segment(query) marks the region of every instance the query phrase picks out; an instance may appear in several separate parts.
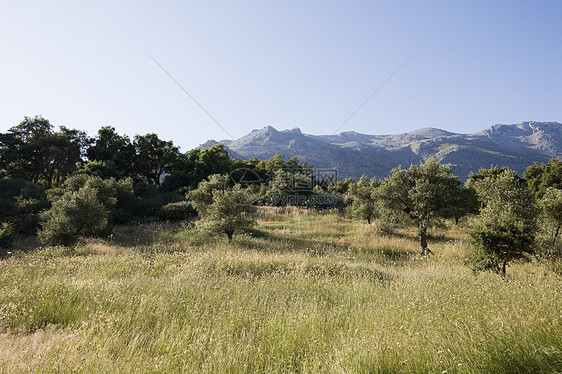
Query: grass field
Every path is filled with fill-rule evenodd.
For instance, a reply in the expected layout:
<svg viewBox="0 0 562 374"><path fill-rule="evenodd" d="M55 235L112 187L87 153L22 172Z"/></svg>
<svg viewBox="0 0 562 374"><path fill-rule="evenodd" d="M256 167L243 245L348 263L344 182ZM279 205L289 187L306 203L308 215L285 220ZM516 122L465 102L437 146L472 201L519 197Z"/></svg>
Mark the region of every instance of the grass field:
<svg viewBox="0 0 562 374"><path fill-rule="evenodd" d="M435 255L421 259L413 230L402 229L391 232L379 223L369 226L339 217L336 213L318 214L294 209L287 211L261 210L258 228L250 235L237 236L229 246L225 236L214 236L187 225L158 224L118 227L111 241L91 240L73 248L54 247L16 253L13 257L0 261L0 373L37 372L172 373L176 372L359 373L413 372L418 373L519 373L562 372L562 277L549 264L534 262L510 265L507 281L492 273L473 274L468 263L469 250L461 228L437 229L429 243Z"/></svg>

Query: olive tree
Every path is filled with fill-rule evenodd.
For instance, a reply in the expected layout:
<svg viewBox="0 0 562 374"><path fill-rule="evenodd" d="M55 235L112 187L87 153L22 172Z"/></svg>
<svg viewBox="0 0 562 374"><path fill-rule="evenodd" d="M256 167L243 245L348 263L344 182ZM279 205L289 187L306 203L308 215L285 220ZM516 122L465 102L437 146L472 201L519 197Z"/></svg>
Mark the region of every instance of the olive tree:
<svg viewBox="0 0 562 374"><path fill-rule="evenodd" d="M548 188L551 187L562 189L562 160L553 158L546 163L540 163L536 162L527 168L523 175L529 186L534 193L536 198L542 198Z"/></svg>
<svg viewBox="0 0 562 374"><path fill-rule="evenodd" d="M205 217L213 202L213 192L219 190L223 190L228 187L229 180L228 176L224 175L215 174L208 177L208 179L200 182L197 189L191 191L186 195L187 199L191 201L193 206L197 211L200 216Z"/></svg>
<svg viewBox="0 0 562 374"><path fill-rule="evenodd" d="M255 208L247 203L247 192L239 186L235 186L234 188L225 190L217 190L213 192L213 201L208 210L205 219L207 228L213 231L226 234L230 243L235 233L245 232L250 230L256 223L255 219L252 214Z"/></svg>
<svg viewBox="0 0 562 374"><path fill-rule="evenodd" d="M384 208L391 211L401 213L416 225L418 229L419 241L422 255L431 253L427 243L427 231L429 227L441 218L449 216L451 207L462 188L462 183L452 172L451 167L441 165L436 161L431 159L418 165L411 165L408 169L404 169L400 166L392 170L390 176L384 180L377 190L377 196Z"/></svg>
<svg viewBox="0 0 562 374"><path fill-rule="evenodd" d="M202 181L197 189L187 194L187 198L191 200L193 206L198 212L202 219L201 225L205 228L215 232L226 234L230 243L234 234L250 230L255 224L255 219L252 214L254 210L250 192L239 185L232 187L228 186L229 179L227 176L213 175L206 181Z"/></svg>
<svg viewBox="0 0 562 374"><path fill-rule="evenodd" d="M352 201L352 212L353 216L359 219L366 220L369 225L374 217L375 219L376 211L376 202L377 200L374 193L376 188L380 185L380 181L375 178L369 180L366 175L362 175L360 179L355 184L351 184L349 188L348 194Z"/></svg>
<svg viewBox="0 0 562 374"><path fill-rule="evenodd" d="M551 188L547 188L547 189L539 203L545 217L554 224L555 230L553 237L552 243L555 244L562 224L562 189Z"/></svg>
<svg viewBox="0 0 562 374"><path fill-rule="evenodd" d="M474 270L493 270L505 277L507 264L512 261L523 257L527 254L533 254L533 246L537 229L537 220L538 208L532 193L514 171L508 169L496 175L489 176L475 182L475 187L481 197L482 207L479 215L474 221L469 231L473 252L472 259Z"/></svg>
<svg viewBox="0 0 562 374"><path fill-rule="evenodd" d="M48 192L49 198L52 202L52 207L44 213L43 218L42 229L39 233L39 237L43 242L50 244L73 245L80 237L99 236L105 236L111 233L113 225L112 215L117 201L116 196L117 192L114 179L104 180L100 178L80 174L67 179L61 188L52 189Z"/></svg>

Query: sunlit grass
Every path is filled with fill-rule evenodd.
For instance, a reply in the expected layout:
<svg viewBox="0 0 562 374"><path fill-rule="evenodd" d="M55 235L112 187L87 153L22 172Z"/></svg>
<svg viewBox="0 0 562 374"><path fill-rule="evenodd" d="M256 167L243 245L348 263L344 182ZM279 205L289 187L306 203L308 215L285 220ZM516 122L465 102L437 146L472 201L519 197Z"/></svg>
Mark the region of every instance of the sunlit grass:
<svg viewBox="0 0 562 374"><path fill-rule="evenodd" d="M471 373L562 372L562 280L549 266L537 262L513 264L508 271L508 281L489 273L474 275L467 264L469 249L460 228L438 229L429 244L436 255L426 258L420 257L414 229L381 226L380 222L369 226L340 217L335 213L319 214L292 209L275 216L273 207L261 212L258 228L250 234L236 237L229 246L226 237L210 235L187 224L119 227L110 241L90 240L74 248L54 247L22 252L0 263L0 372L298 372L466 372Z"/></svg>

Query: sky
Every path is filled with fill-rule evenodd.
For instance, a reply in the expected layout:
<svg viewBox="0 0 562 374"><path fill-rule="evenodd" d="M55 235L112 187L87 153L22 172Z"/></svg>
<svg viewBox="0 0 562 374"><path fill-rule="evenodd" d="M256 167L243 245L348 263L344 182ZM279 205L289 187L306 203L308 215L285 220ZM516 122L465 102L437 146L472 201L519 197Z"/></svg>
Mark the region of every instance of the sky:
<svg viewBox="0 0 562 374"><path fill-rule="evenodd" d="M270 125L280 130L298 127L305 133L322 134L349 131L371 134L396 134L430 126L458 133L473 133L497 123L511 124L526 121L562 121L562 0L494 1L330 1L246 1L164 1L63 1L0 0L0 133L19 123L26 116L41 115L57 127L62 125L87 131L93 137L101 126L113 126L122 135L154 133L187 151L210 139L238 138L253 130Z"/></svg>

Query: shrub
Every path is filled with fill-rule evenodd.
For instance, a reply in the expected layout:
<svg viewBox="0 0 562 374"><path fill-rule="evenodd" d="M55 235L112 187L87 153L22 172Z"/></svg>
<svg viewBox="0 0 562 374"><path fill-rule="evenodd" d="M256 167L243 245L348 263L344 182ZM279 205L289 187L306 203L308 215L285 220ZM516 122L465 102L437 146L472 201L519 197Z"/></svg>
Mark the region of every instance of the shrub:
<svg viewBox="0 0 562 374"><path fill-rule="evenodd" d="M141 200L135 196L134 189L134 183L132 178L127 178L116 182L116 200L115 209L113 213L113 220L115 224L122 224L131 222L137 218L141 207Z"/></svg>
<svg viewBox="0 0 562 374"><path fill-rule="evenodd" d="M103 236L108 235L111 231L111 210L101 202L98 196L99 191L92 186L87 185L76 191L69 191L53 202L52 208L45 213L45 220L42 226L42 230L39 234L40 240L51 245L73 245L80 237L95 236Z"/></svg>
<svg viewBox="0 0 562 374"><path fill-rule="evenodd" d="M39 185L31 182L20 179L10 179L0 179L0 221L8 222L12 223L13 229L16 233L26 235L34 235L38 227L38 213L43 210L49 207L46 195Z"/></svg>
<svg viewBox="0 0 562 374"><path fill-rule="evenodd" d="M143 181L135 184L134 187L134 193L137 197L139 201L139 210L136 216L140 218L141 217L149 217L158 216L161 209L164 204L164 199L157 186L148 183Z"/></svg>
<svg viewBox="0 0 562 374"><path fill-rule="evenodd" d="M160 212L160 219L167 221L172 221L183 220L196 215L196 212L189 202L185 201L181 201L179 202L169 203L163 206Z"/></svg>

